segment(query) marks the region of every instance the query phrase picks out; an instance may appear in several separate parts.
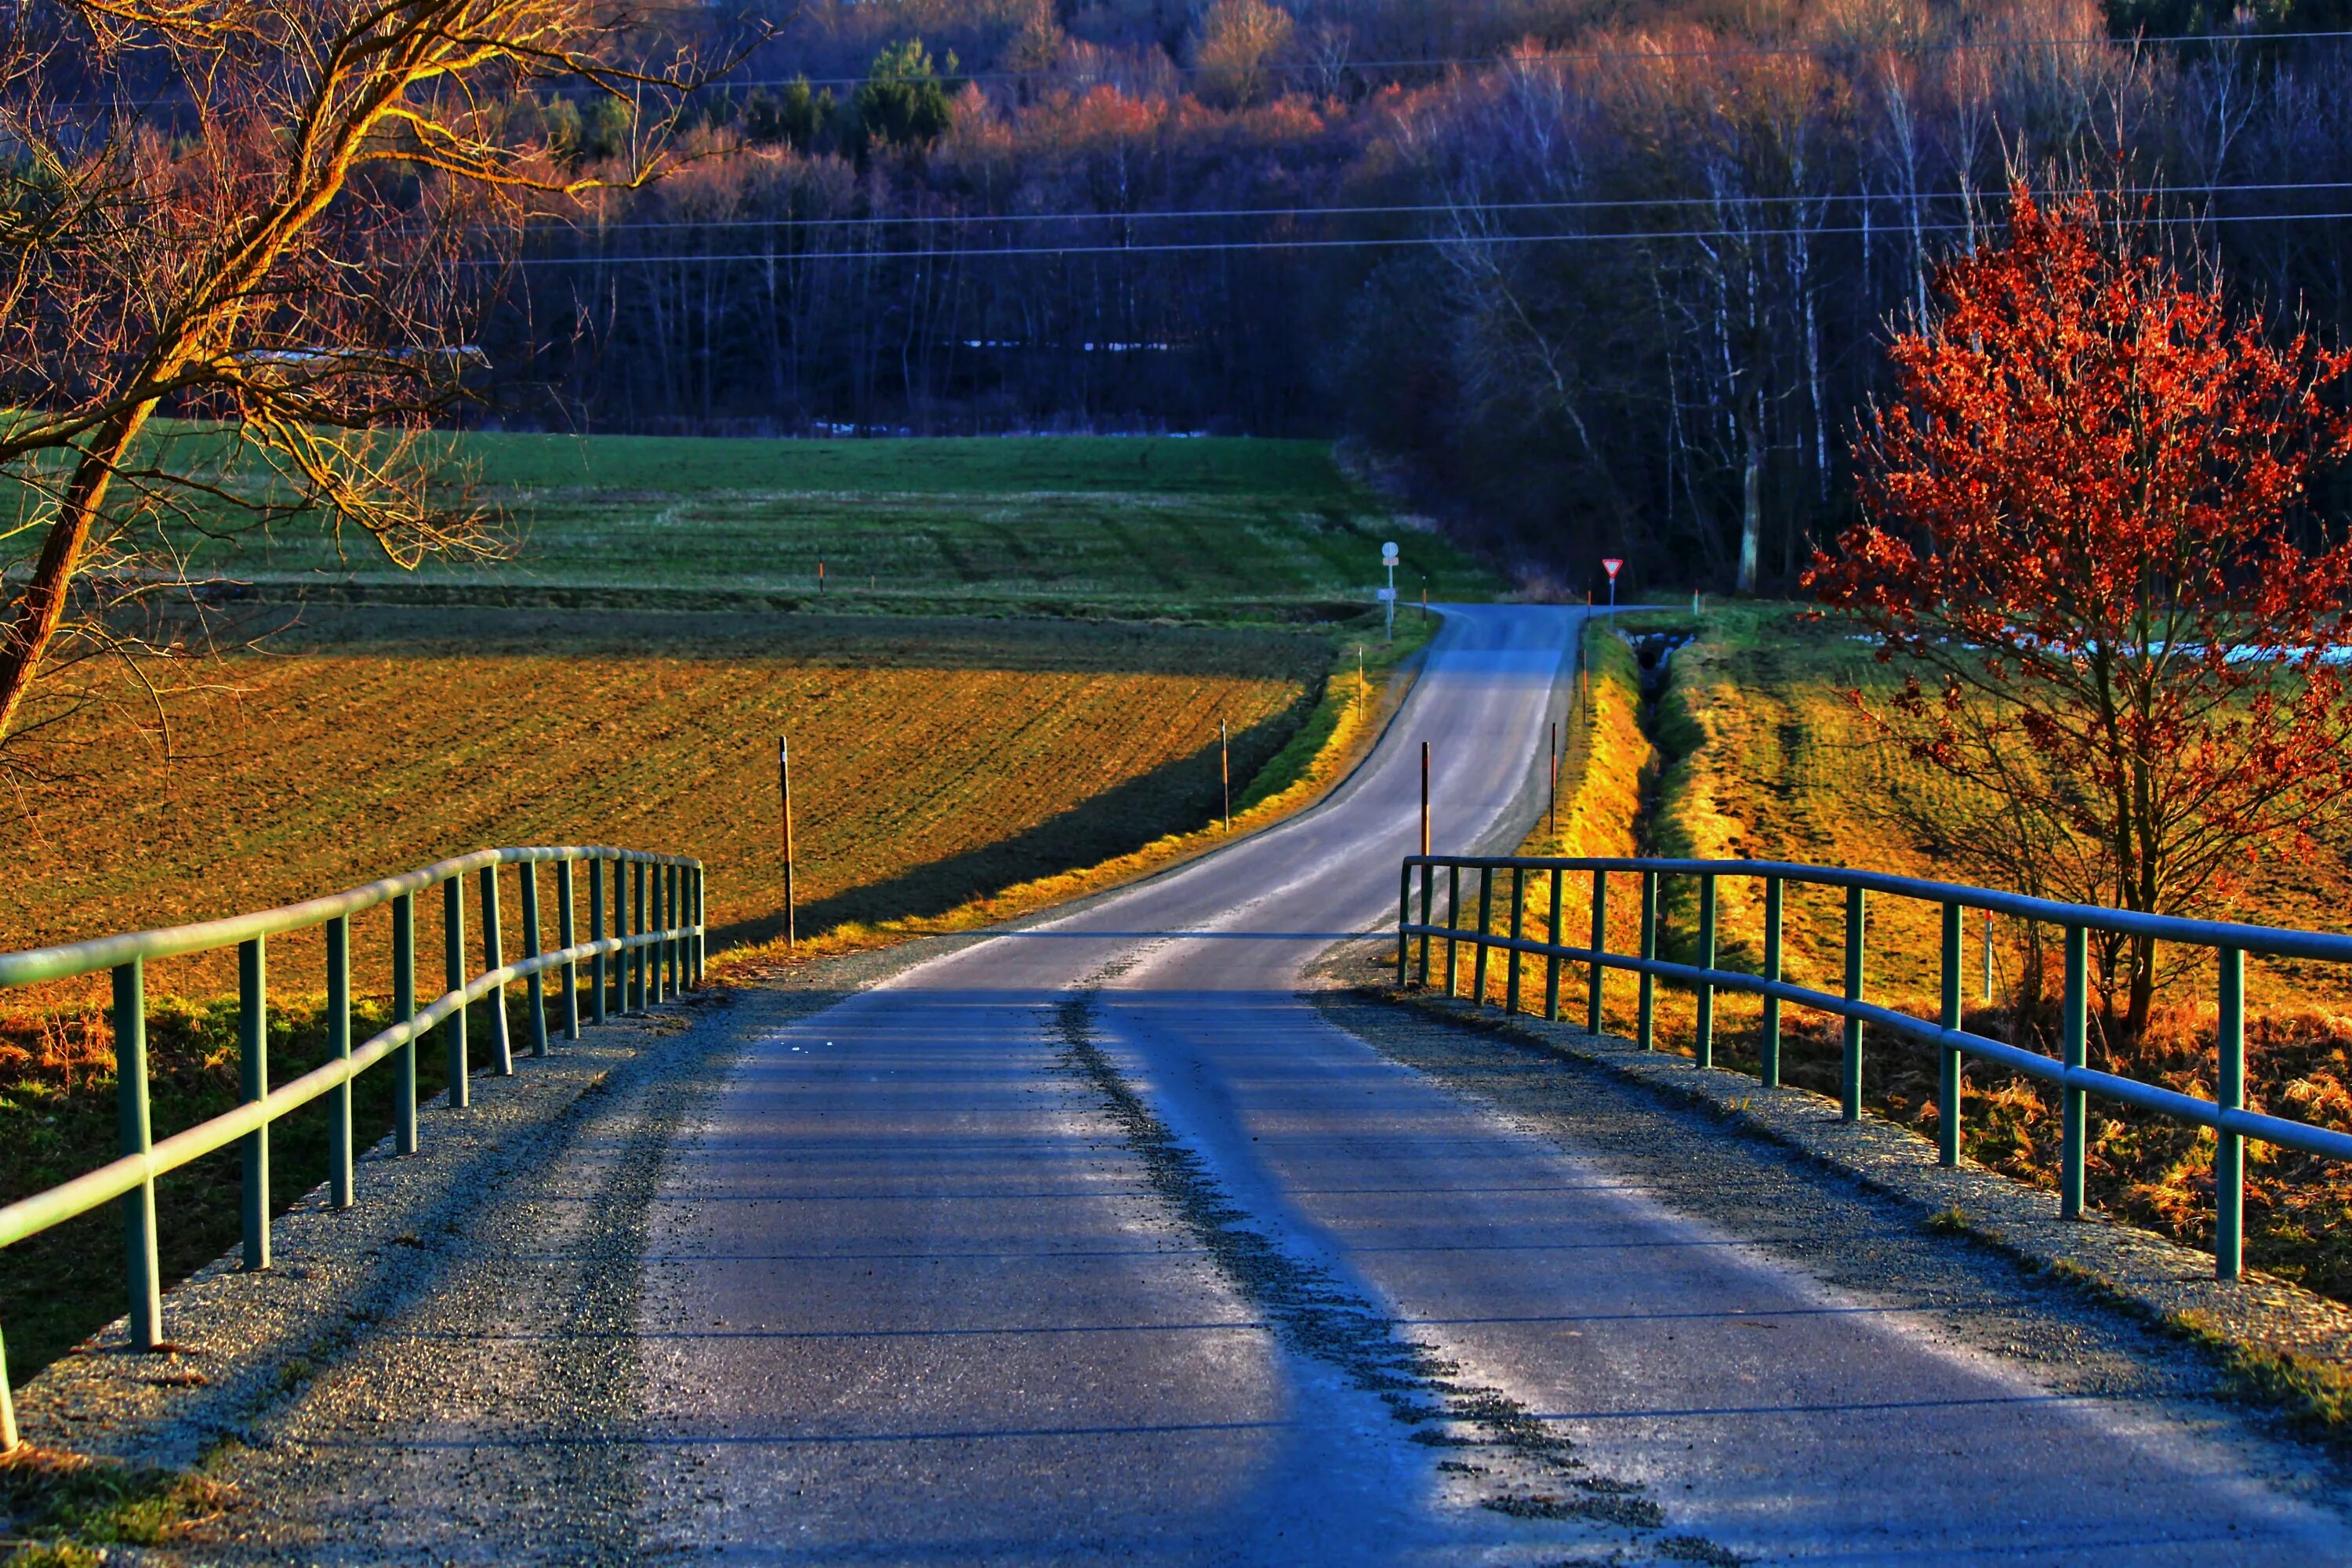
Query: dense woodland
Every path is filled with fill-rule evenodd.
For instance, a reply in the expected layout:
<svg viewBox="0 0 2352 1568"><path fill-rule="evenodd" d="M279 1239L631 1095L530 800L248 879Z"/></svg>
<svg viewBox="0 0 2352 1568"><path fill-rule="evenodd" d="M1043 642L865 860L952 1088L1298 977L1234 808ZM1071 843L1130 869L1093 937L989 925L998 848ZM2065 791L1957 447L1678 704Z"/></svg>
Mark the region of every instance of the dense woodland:
<svg viewBox="0 0 2352 1568"><path fill-rule="evenodd" d="M1780 585L1848 506L1843 452L1856 408L1882 384L1887 332L1925 300L1935 261L1995 222L2011 174L2146 186L2164 232L2216 258L2246 297L2341 333L2352 313L2352 41L2326 5L2213 17L2193 3L2100 7L2084 0L1592 5L1586 0L807 0L674 127L681 167L651 187L593 197L586 215L531 226L484 333L497 377L488 418L596 430L964 432L1071 427L1343 436L1436 510L1580 589L1591 557L1615 549L1650 583ZM546 95L516 102L517 130L585 169L653 132L618 101Z"/></svg>

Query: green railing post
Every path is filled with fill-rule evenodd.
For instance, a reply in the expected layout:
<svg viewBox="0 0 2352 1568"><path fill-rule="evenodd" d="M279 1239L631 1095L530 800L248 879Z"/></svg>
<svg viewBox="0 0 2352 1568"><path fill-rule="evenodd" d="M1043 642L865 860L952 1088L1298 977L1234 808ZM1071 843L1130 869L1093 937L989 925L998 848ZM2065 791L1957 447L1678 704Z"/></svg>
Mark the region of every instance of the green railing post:
<svg viewBox="0 0 2352 1568"><path fill-rule="evenodd" d="M1514 943L1524 939L1525 869L1515 866L1512 870L1509 922L1510 937ZM1505 1008L1507 1014L1517 1015L1519 1011L1523 969L1523 953L1515 945L1507 952Z"/></svg>
<svg viewBox="0 0 2352 1568"><path fill-rule="evenodd" d="M1562 929L1563 910L1563 877L1557 868L1550 872L1548 908L1549 942L1555 947L1566 946ZM1561 1016L1561 967L1564 961L1555 953L1548 956L1544 1016L1549 1021L1559 1022Z"/></svg>
<svg viewBox="0 0 2352 1568"><path fill-rule="evenodd" d="M450 994L461 992L467 981L465 943L464 880L462 874L450 877L444 884L445 921L445 991ZM447 1081L446 1102L452 1109L467 1108L470 1099L470 1073L467 1009L460 1005L446 1018L442 1026Z"/></svg>
<svg viewBox="0 0 2352 1568"><path fill-rule="evenodd" d="M1645 870L1642 874L1640 917L1640 956L1645 961L1655 961L1658 933L1658 873ZM1637 1024L1637 1047L1643 1051L1654 1050L1655 994L1655 976L1645 969L1642 972L1638 990Z"/></svg>
<svg viewBox="0 0 2352 1568"><path fill-rule="evenodd" d="M1425 862L1421 868L1421 918L1418 923L1426 928L1433 924L1434 867ZM1432 938L1425 928L1420 938L1417 979L1422 988L1426 990L1430 979Z"/></svg>
<svg viewBox="0 0 2352 1568"><path fill-rule="evenodd" d="M415 906L413 894L401 894L393 900L393 1012L397 1022L412 1021L416 1013ZM416 1103L417 1047L413 1037L401 1047L395 1058L394 1079L395 1149L399 1155L412 1155L417 1151Z"/></svg>
<svg viewBox="0 0 2352 1568"><path fill-rule="evenodd" d="M0 1338L0 1455L13 1452L18 1446L20 1439L6 1367L5 1340Z"/></svg>
<svg viewBox="0 0 2352 1568"><path fill-rule="evenodd" d="M647 931L648 900L646 867L641 860L630 862L632 887L631 937L638 942L629 950L631 963L629 1011L641 1013L648 1006L648 952L643 940Z"/></svg>
<svg viewBox="0 0 2352 1568"><path fill-rule="evenodd" d="M1766 979L1778 983L1783 978L1784 882L1780 877L1772 876L1766 879L1764 971ZM1781 1005L1780 997L1768 994L1763 1001L1759 1048L1759 1081L1764 1088L1780 1088L1781 1074Z"/></svg>
<svg viewBox="0 0 2352 1568"><path fill-rule="evenodd" d="M577 944L576 921L576 891L572 860L568 856L557 862L557 892L559 906L559 948L567 952ZM567 960L561 968L564 998L563 1037L568 1042L581 1039L581 1027L577 960Z"/></svg>
<svg viewBox="0 0 2352 1568"><path fill-rule="evenodd" d="M629 882L631 868L629 861L615 859L613 871L613 936L625 943L629 935ZM625 946L614 955L612 1011L625 1016L632 1011L630 980L633 953Z"/></svg>
<svg viewBox="0 0 2352 1568"><path fill-rule="evenodd" d="M683 941L679 933L682 927L682 868L673 864L665 868L663 876L667 925L671 933L663 943L667 974L665 999L673 999L684 989Z"/></svg>
<svg viewBox="0 0 2352 1568"><path fill-rule="evenodd" d="M606 861L600 857L590 860L590 892L589 939L594 942L602 942L606 937L607 919ZM590 1019L600 1026L607 1021L607 956L600 951L591 958Z"/></svg>
<svg viewBox="0 0 2352 1568"><path fill-rule="evenodd" d="M525 862L518 867L522 931L522 957L526 962L539 957L542 952L538 868L537 862ZM530 1056L542 1058L548 1054L548 1029L542 972L535 972L527 977L526 1022Z"/></svg>
<svg viewBox="0 0 2352 1568"><path fill-rule="evenodd" d="M1608 877L1607 871L1596 869L1593 873L1591 921L1591 947L1596 954L1606 951L1606 912ZM1603 1030L1604 987L1607 966L1597 957L1591 962L1588 984L1587 1033L1598 1037Z"/></svg>
<svg viewBox="0 0 2352 1568"><path fill-rule="evenodd" d="M486 973L503 967L497 865L482 868L480 874L482 947ZM492 1070L499 1077L512 1076L514 1071L510 1036L506 1006L506 989L503 984L495 986L487 996L492 1050Z"/></svg>
<svg viewBox="0 0 2352 1568"><path fill-rule="evenodd" d="M1408 981L1410 959L1410 938L1406 929L1411 922L1411 865L1401 866L1399 901L1399 925L1396 957L1396 984L1399 990L1404 989Z"/></svg>
<svg viewBox="0 0 2352 1568"><path fill-rule="evenodd" d="M1712 971L1717 958L1717 877L1709 872L1700 877L1699 949L1699 967ZM1715 989L1711 981L1703 981L1697 990L1695 1037L1695 1061L1699 1067L1712 1067L1715 999Z"/></svg>
<svg viewBox="0 0 2352 1568"><path fill-rule="evenodd" d="M267 949L265 938L253 938L239 944L240 997L240 1085L243 1102L260 1101L268 1092L267 1049ZM247 1269L267 1269L270 1264L270 1212L269 1129L265 1124L241 1139L242 1169L243 1262Z"/></svg>
<svg viewBox="0 0 2352 1568"><path fill-rule="evenodd" d="M2243 951L2225 948L2218 951L2219 990L2217 1104L2224 1110L2243 1110L2245 1084L2243 979ZM2243 1136L2233 1132L2217 1130L2214 1172L2216 1218L2215 1268L2217 1279L2227 1281L2239 1279L2242 1269Z"/></svg>
<svg viewBox="0 0 2352 1568"><path fill-rule="evenodd" d="M1492 929L1492 889L1493 872L1491 868L1480 868L1476 935L1474 953L1473 1005L1483 1008L1486 1002L1486 980L1490 957L1488 942Z"/></svg>
<svg viewBox="0 0 2352 1568"><path fill-rule="evenodd" d="M1459 939L1461 903L1461 867L1457 864L1449 866L1449 898L1446 926L1445 994L1448 1000L1455 996L1457 989L1457 957Z"/></svg>
<svg viewBox="0 0 2352 1568"><path fill-rule="evenodd" d="M1864 890L1858 886L1848 888L1845 914L1844 996L1848 1001L1860 1001L1864 997L1866 910ZM1863 1026L1860 1019L1849 1017L1844 1022L1841 1082L1843 1120L1852 1123L1860 1120L1862 1105L1863 1063Z"/></svg>
<svg viewBox="0 0 2352 1568"><path fill-rule="evenodd" d="M706 976L707 947L707 926L706 870L698 862L693 871L695 943L694 978L697 987L703 985Z"/></svg>
<svg viewBox="0 0 2352 1568"><path fill-rule="evenodd" d="M112 1015L118 1080L119 1152L124 1155L145 1154L152 1147L142 961L135 959L112 969ZM128 1286L128 1342L134 1350L152 1351L163 1343L160 1277L154 1182L150 1178L121 1198Z"/></svg>
<svg viewBox="0 0 2352 1568"><path fill-rule="evenodd" d="M348 916L328 920L324 929L329 1055L347 1063L352 1056L352 992ZM353 1163L352 1087L347 1079L328 1095L330 1129L329 1183L331 1206L339 1209L351 1207L353 1201Z"/></svg>
<svg viewBox="0 0 2352 1568"><path fill-rule="evenodd" d="M2064 939L2064 993L2063 1004L2062 1039L2063 1065L2071 1070L2085 1067L2087 1020L2087 930L2080 925L2067 925ZM2080 1218L2084 1208L2086 1121L2086 1095L2080 1088L2062 1084L2062 1160L2060 1194L2062 1219Z"/></svg>
<svg viewBox="0 0 2352 1568"><path fill-rule="evenodd" d="M1962 1024L1961 984L1963 931L1963 909L1958 903L1947 901L1942 910L1941 974L1939 1023L1945 1029L1958 1030ZM1955 1047L1942 1049L1938 1082L1938 1163L1948 1169L1959 1164L1962 1103L1962 1054Z"/></svg>

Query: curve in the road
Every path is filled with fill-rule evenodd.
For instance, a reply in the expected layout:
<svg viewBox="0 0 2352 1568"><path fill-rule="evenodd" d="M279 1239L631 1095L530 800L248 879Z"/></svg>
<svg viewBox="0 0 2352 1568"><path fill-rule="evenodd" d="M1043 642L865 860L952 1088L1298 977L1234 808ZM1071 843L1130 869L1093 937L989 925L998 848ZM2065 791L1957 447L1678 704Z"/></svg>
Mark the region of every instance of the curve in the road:
<svg viewBox="0 0 2352 1568"><path fill-rule="evenodd" d="M1580 613L1484 605L1452 609L1412 697L1370 761L1317 810L1060 920L962 949L752 1042L696 1133L674 1151L648 1244L642 1327L667 1541L738 1561L1559 1562L1567 1559L2329 1563L2352 1558L2342 1520L2263 1480L2229 1442L2118 1402L2060 1396L2019 1369L1842 1294L1385 1058L1299 999L1300 975L1329 942L1391 919L1396 858L1415 838L1418 742L1433 742L1439 848L1509 845L1532 823L1532 777Z"/></svg>

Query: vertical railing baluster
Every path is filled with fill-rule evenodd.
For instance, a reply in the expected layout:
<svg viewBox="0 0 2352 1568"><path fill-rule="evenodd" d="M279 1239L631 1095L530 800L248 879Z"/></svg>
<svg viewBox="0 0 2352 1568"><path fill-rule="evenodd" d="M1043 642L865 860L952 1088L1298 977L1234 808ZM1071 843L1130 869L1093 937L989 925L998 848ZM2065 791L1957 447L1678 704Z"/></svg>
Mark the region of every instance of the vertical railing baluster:
<svg viewBox="0 0 2352 1568"><path fill-rule="evenodd" d="M672 933L664 943L668 976L666 997L674 999L684 988L682 895L682 868L673 863L666 868L665 882L667 921Z"/></svg>
<svg viewBox="0 0 2352 1568"><path fill-rule="evenodd" d="M576 890L572 859L568 855L557 861L557 894L559 905L559 949L567 952L578 943L576 925ZM581 1039L581 1029L578 963L575 958L568 958L561 967L564 1001L563 1037L568 1042Z"/></svg>
<svg viewBox="0 0 2352 1568"><path fill-rule="evenodd" d="M2244 955L2242 950L2224 948L2218 952L2219 984L2217 1103L2223 1111L2243 1110L2245 1095L2244 1025ZM2242 1268L2243 1174L2243 1137L2240 1134L2218 1128L2213 1173L2216 1205L2215 1269L2217 1279L2227 1281L2240 1279Z"/></svg>
<svg viewBox="0 0 2352 1568"><path fill-rule="evenodd" d="M152 1147L142 961L134 959L112 969L112 1023L117 1067L119 1152L124 1155L144 1155ZM121 1202L128 1288L128 1342L133 1350L152 1351L163 1343L160 1276L154 1181L151 1176L123 1195Z"/></svg>
<svg viewBox="0 0 2352 1568"><path fill-rule="evenodd" d="M1608 875L1605 869L1594 869L1593 874L1591 916L1591 947L1596 955L1605 952L1607 947L1606 914ZM1602 1032L1606 965L1597 955L1591 963L1588 978L1587 1034L1597 1036Z"/></svg>
<svg viewBox="0 0 2352 1568"><path fill-rule="evenodd" d="M1563 929L1563 874L1558 867L1549 873L1548 941L1555 948L1566 946ZM1557 1023L1561 1017L1561 972L1564 960L1556 952L1548 956L1544 1017Z"/></svg>
<svg viewBox="0 0 2352 1568"><path fill-rule="evenodd" d="M1408 863L1401 866L1396 964L1396 984L1399 990L1404 989L1408 981L1410 960L1410 939L1407 929L1411 922L1411 893L1412 866Z"/></svg>
<svg viewBox="0 0 2352 1568"><path fill-rule="evenodd" d="M240 1001L239 1021L241 1099L246 1104L261 1100L268 1091L267 1048L267 946L265 938L252 938L239 944ZM246 1269L266 1269L270 1266L270 1197L269 1129L266 1123L241 1139L243 1259Z"/></svg>
<svg viewBox="0 0 2352 1568"><path fill-rule="evenodd" d="M630 1012L643 1013L648 1005L648 949L644 940L646 934L648 909L647 868L643 861L632 861L632 938L635 944L631 949Z"/></svg>
<svg viewBox="0 0 2352 1568"><path fill-rule="evenodd" d="M0 1337L0 1455L16 1451L20 1439L6 1364L5 1339Z"/></svg>
<svg viewBox="0 0 2352 1568"><path fill-rule="evenodd" d="M480 893L483 959L486 975L503 967L498 868L496 863L480 869ZM499 1077L513 1076L514 1069L504 983L493 986L485 999L489 1005L488 1021L491 1033L492 1072Z"/></svg>
<svg viewBox="0 0 2352 1568"><path fill-rule="evenodd" d="M2087 931L2082 925L2068 925L2064 936L2064 990L2062 1022L2062 1048L2064 1066L2072 1071L2084 1068L2086 1060L2087 1011ZM2060 1194L2062 1219L2080 1218L2084 1208L2086 1121L2086 1094L2080 1087L2061 1083L2062 1147Z"/></svg>
<svg viewBox="0 0 2352 1568"><path fill-rule="evenodd" d="M331 1057L349 1064L352 1045L349 917L336 917L327 921L324 928L329 1049ZM330 1125L329 1181L331 1206L339 1209L351 1207L353 1202L353 1162L352 1086L348 1077L328 1095Z"/></svg>
<svg viewBox="0 0 2352 1568"><path fill-rule="evenodd" d="M607 937L607 882L605 859L600 855L590 859L590 902L589 938L592 942L602 943ZM607 955L600 950L591 957L590 1021L600 1026L607 1021L608 1007L607 986Z"/></svg>
<svg viewBox="0 0 2352 1568"><path fill-rule="evenodd" d="M1646 870L1642 873L1640 920L1640 957L1646 962L1655 962L1658 939L1659 873ZM1643 1051L1654 1050L1655 997L1655 976L1645 967L1641 973L1638 993L1637 1023L1637 1046Z"/></svg>
<svg viewBox="0 0 2352 1568"><path fill-rule="evenodd" d="M1865 890L1858 885L1847 889L1845 915L1845 952L1844 996L1850 1002L1860 1002L1864 997L1866 914ZM1863 1074L1863 1025L1859 1018L1850 1016L1844 1020L1841 1085L1841 1118L1849 1122L1857 1121L1861 1117Z"/></svg>
<svg viewBox="0 0 2352 1568"><path fill-rule="evenodd" d="M1948 1030L1958 1031L1962 1024L1963 908L1951 900L1943 904L1939 1025ZM1959 1164L1962 1103L1962 1058L1959 1049L1947 1046L1940 1052L1938 1088L1938 1164L1949 1169Z"/></svg>
<svg viewBox="0 0 2352 1568"><path fill-rule="evenodd" d="M1510 940L1516 943L1524 939L1525 888L1525 868L1514 866L1511 869L1511 885L1509 921ZM1523 970L1523 952L1514 945L1507 952L1505 1007L1507 1014L1516 1015L1519 1012Z"/></svg>
<svg viewBox="0 0 2352 1568"><path fill-rule="evenodd" d="M526 963L540 956L542 952L537 862L527 860L517 867L520 900L522 932L522 957ZM542 973L535 971L526 977L526 1024L530 1056L543 1058L548 1053L548 1028Z"/></svg>
<svg viewBox="0 0 2352 1568"><path fill-rule="evenodd" d="M1445 994L1449 1001L1455 996L1457 988L1457 963L1461 907L1461 868L1458 863L1449 866L1449 898L1446 926Z"/></svg>
<svg viewBox="0 0 2352 1568"><path fill-rule="evenodd" d="M1486 981L1489 964L1488 942L1492 928L1492 895L1493 868L1480 866L1476 932L1474 956L1473 1001L1475 1007L1486 1005Z"/></svg>
<svg viewBox="0 0 2352 1568"><path fill-rule="evenodd" d="M1421 868L1421 919L1419 922L1424 929L1420 938L1417 978L1422 989L1426 989L1430 981L1432 937L1426 928L1433 924L1434 866L1425 861Z"/></svg>
<svg viewBox="0 0 2352 1568"><path fill-rule="evenodd" d="M705 982L707 957L707 901L706 869L698 861L694 871L696 942L695 981L698 987Z"/></svg>
<svg viewBox="0 0 2352 1568"><path fill-rule="evenodd" d="M460 873L451 876L444 884L445 924L445 994L455 996L464 992L468 981L465 952L464 875ZM442 1028L446 1057L446 1102L451 1109L465 1109L470 1103L470 1072L467 1009L461 1001L444 1021Z"/></svg>
<svg viewBox="0 0 2352 1568"><path fill-rule="evenodd" d="M1717 876L1713 873L1703 873L1700 878L1700 902L1698 944L1698 967L1712 972L1717 957ZM1701 981L1697 990L1695 1034L1695 1062L1699 1067L1712 1067L1715 1006L1715 988L1711 981Z"/></svg>
<svg viewBox="0 0 2352 1568"><path fill-rule="evenodd" d="M392 902L393 1015L397 1022L411 1022L416 1014L415 934L414 894L399 894ZM417 1042L413 1037L401 1046L394 1058L394 1126L396 1152L404 1157L416 1152Z"/></svg>
<svg viewBox="0 0 2352 1568"><path fill-rule="evenodd" d="M1783 937L1785 887L1783 879L1776 875L1766 879L1764 971L1766 979L1777 983L1782 979L1784 967ZM1763 1001L1759 1047L1759 1083L1766 1088L1780 1088L1781 1076L1781 1001L1777 995L1767 994Z"/></svg>

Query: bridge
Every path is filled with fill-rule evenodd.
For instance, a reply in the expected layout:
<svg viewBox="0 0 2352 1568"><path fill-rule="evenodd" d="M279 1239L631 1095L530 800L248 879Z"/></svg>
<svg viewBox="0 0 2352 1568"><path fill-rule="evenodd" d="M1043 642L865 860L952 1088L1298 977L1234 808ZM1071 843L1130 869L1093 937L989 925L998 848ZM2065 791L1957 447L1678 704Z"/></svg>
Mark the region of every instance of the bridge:
<svg viewBox="0 0 2352 1568"><path fill-rule="evenodd" d="M574 1072L563 1100L495 1152L463 1142L447 1107L424 1111L419 1146L475 1178L436 1186L392 1148L359 1162L359 1207L281 1219L275 1260L294 1295L366 1307L211 1464L238 1499L186 1547L200 1561L1482 1563L2352 1562L2330 1462L2222 1402L2195 1353L1982 1247L1931 1233L1896 1201L1598 1069L1563 1070L1436 1018L1350 1001L1324 978L1376 981L1451 933L1401 859L1419 834L1422 741L1445 757L1430 805L1443 845L1505 858L1534 825L1545 731L1561 712L1580 611L1475 605L1454 609L1385 741L1322 805L1168 874L1010 929L843 961L709 1005L554 1042L546 1083ZM188 1288L185 1332L226 1359L275 1311L262 1277L222 1268ZM27 1435L64 1441L108 1398L75 1369L20 1391ZM691 980L695 931L639 910L634 934L571 941L543 968L673 942ZM153 1350L115 1359L144 1367L183 1333L173 1292ZM1602 955L1523 943L1535 963ZM393 1218L364 1226L374 1180Z"/></svg>

